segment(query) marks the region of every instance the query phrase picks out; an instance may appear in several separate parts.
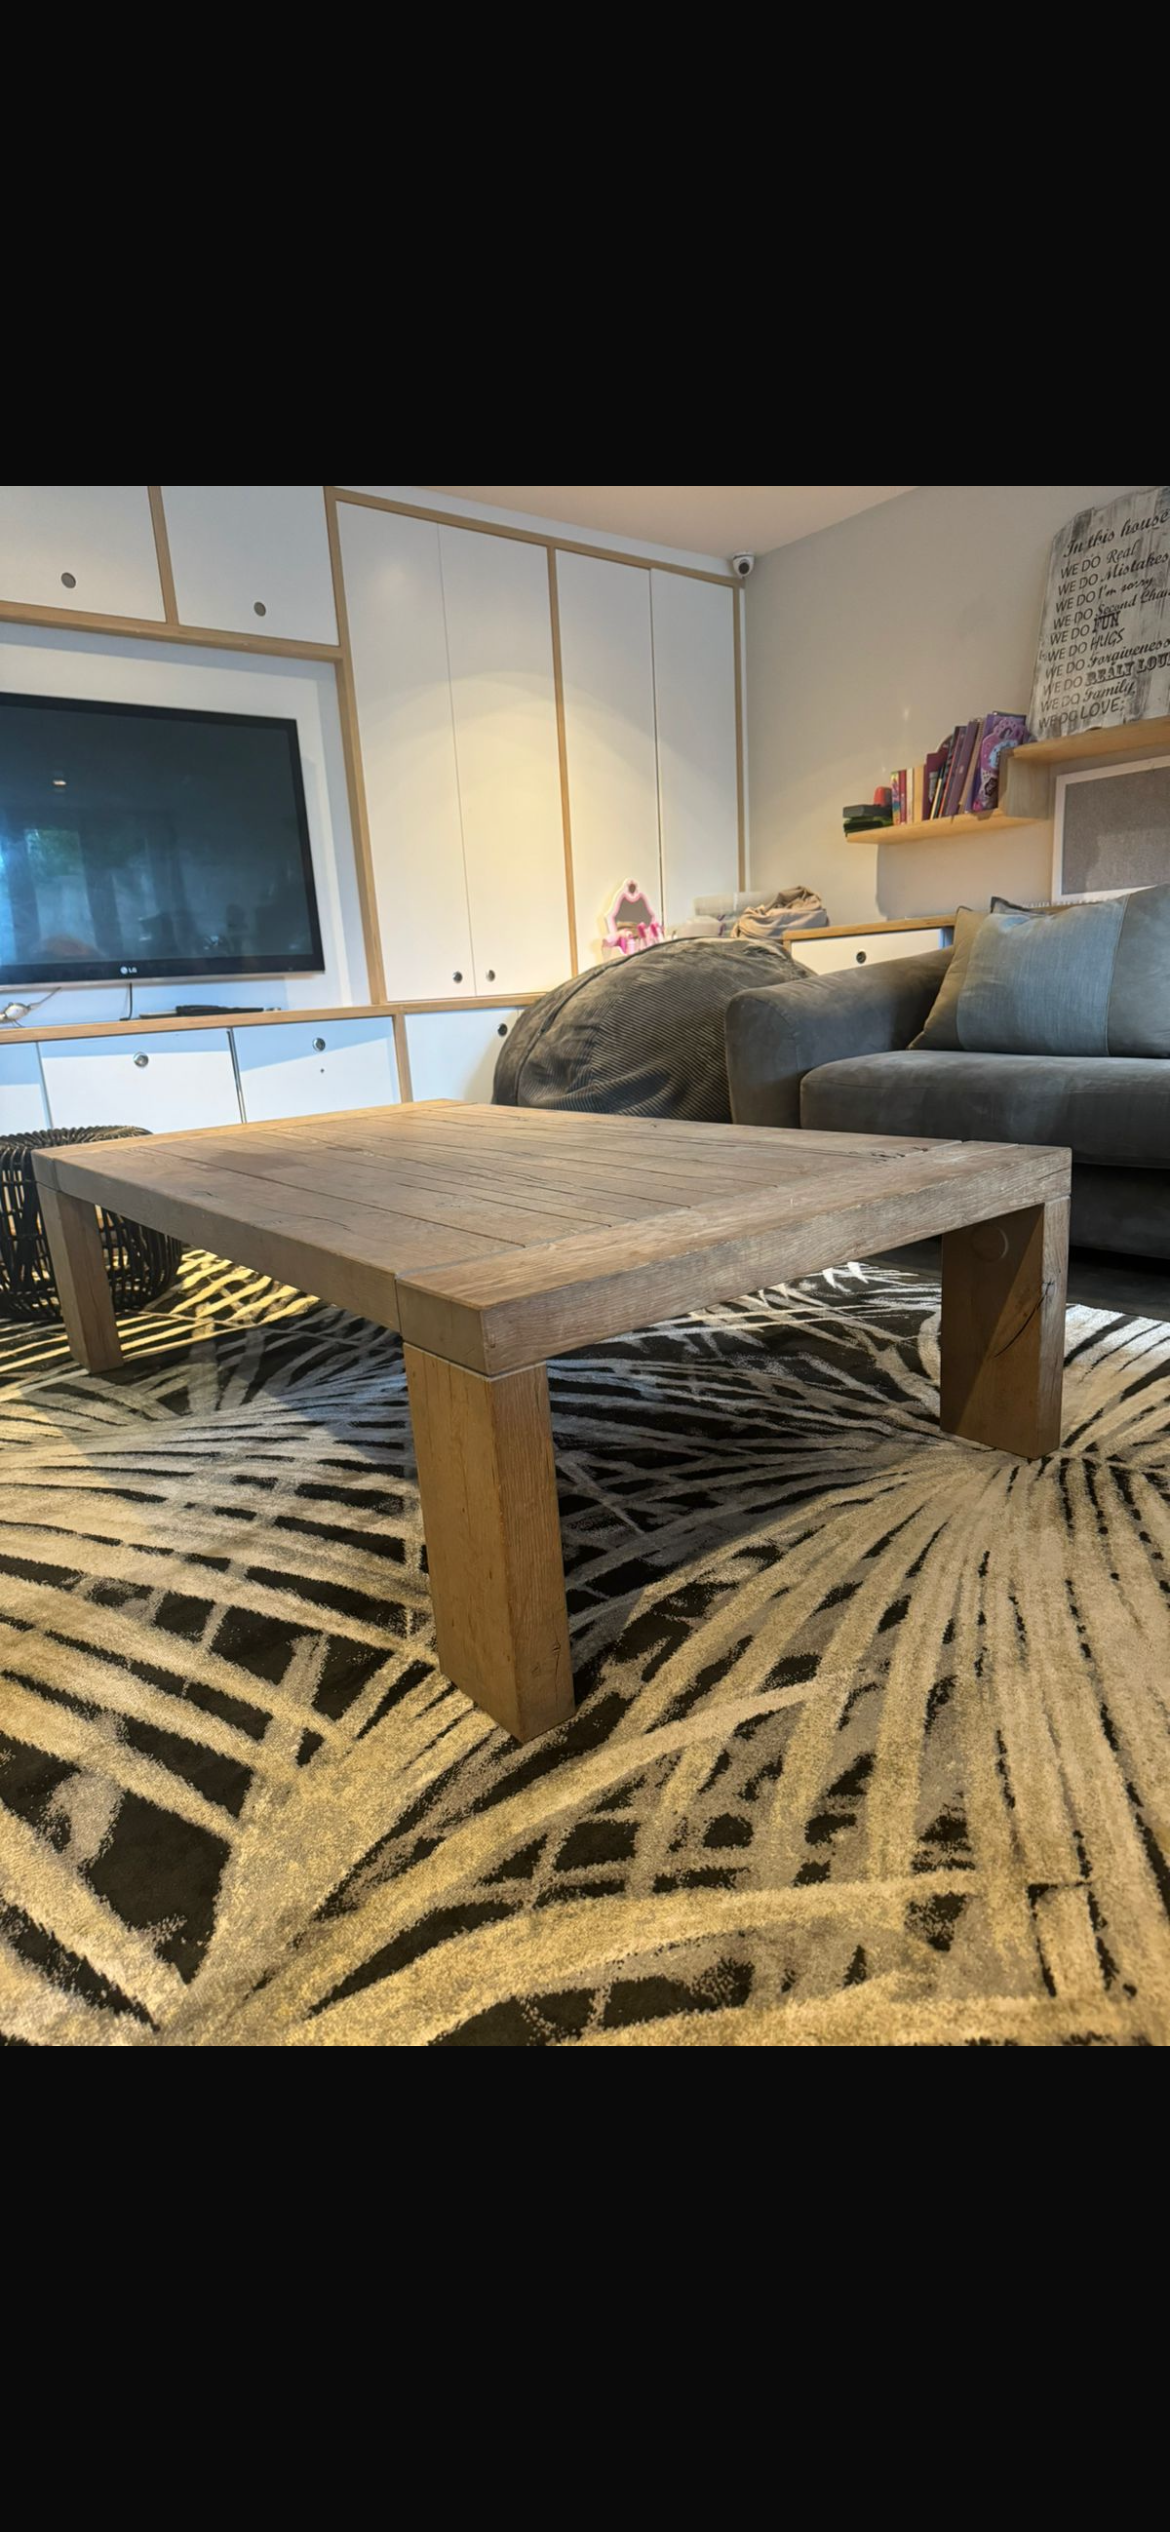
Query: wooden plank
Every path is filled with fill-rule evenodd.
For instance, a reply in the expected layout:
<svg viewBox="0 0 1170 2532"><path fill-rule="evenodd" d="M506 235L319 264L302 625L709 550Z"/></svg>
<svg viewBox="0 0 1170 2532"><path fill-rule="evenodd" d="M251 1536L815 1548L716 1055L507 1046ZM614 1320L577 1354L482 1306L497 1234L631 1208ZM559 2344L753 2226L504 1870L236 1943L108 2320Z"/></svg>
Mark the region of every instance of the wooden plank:
<svg viewBox="0 0 1170 2532"><path fill-rule="evenodd" d="M394 1187L393 1201L403 1210L427 1211L423 1198L428 1189L493 1198L498 1204L516 1205L517 1210L559 1216L559 1230L545 1236L564 1236L574 1227L591 1227L600 1221L638 1220L662 1207L649 1193L640 1199L624 1194L621 1171L614 1169L612 1188L583 1183L581 1172L509 1162L506 1167L482 1154L460 1148L447 1154L426 1144L415 1147L419 1157L387 1156L374 1142L348 1141L339 1146L331 1133L318 1131L315 1120L296 1137L282 1137L257 1163L258 1175L281 1176L280 1151L330 1152L332 1164L340 1155L376 1173L384 1194ZM298 1179L306 1172L308 1183L320 1182L321 1162L319 1158L298 1163Z"/></svg>
<svg viewBox="0 0 1170 2532"><path fill-rule="evenodd" d="M543 1365L491 1382L409 1346L405 1358L439 1660L445 1675L522 1742L569 1718L573 1710L572 1676L546 1374Z"/></svg>
<svg viewBox="0 0 1170 2532"><path fill-rule="evenodd" d="M1008 780L1023 766L1044 764L1051 767L1101 758L1139 756L1143 753L1163 753L1170 749L1170 717L1162 716L1035 742L1006 753L1004 759Z"/></svg>
<svg viewBox="0 0 1170 2532"><path fill-rule="evenodd" d="M536 993L518 992L508 995L494 995L439 1002L413 1003L381 1001L343 1007L242 1011L180 1017L172 1013L82 1024L26 1025L0 1029L0 1044L125 1035L206 1028L239 1030L248 1027L342 1022L375 1017L399 1018L422 1013L523 1007L540 998ZM400 1063L400 1080L406 1081Z"/></svg>
<svg viewBox="0 0 1170 2532"><path fill-rule="evenodd" d="M325 514L340 652L336 673L343 753L369 991L376 999L385 997L386 982L377 905L377 896L364 777L353 665L335 496L327 485L324 490Z"/></svg>
<svg viewBox="0 0 1170 2532"><path fill-rule="evenodd" d="M433 508L331 486L337 501L368 507L525 543L544 545L556 551L575 553L634 568L663 571L733 589L738 586L729 573L712 572L693 566L665 561L611 548L602 548L572 539L565 535L523 529L471 517L450 509Z"/></svg>
<svg viewBox="0 0 1170 2532"><path fill-rule="evenodd" d="M161 486L147 486L165 620L170 625L178 625L179 617Z"/></svg>
<svg viewBox="0 0 1170 2532"><path fill-rule="evenodd" d="M547 555L553 672L566 887L569 923L569 948L572 976L578 975L576 908L573 864L571 815L560 619L555 550L550 544Z"/></svg>
<svg viewBox="0 0 1170 2532"><path fill-rule="evenodd" d="M75 1358L90 1372L110 1370L122 1360L122 1350L115 1317L94 1204L60 1192L37 1172L39 1198L66 1335Z"/></svg>
<svg viewBox="0 0 1170 2532"><path fill-rule="evenodd" d="M1035 1459L1060 1445L1069 1209L1067 1199L1055 1199L964 1228L952 1228L944 1235L940 1356L940 1416L943 1429L988 1447Z"/></svg>
<svg viewBox="0 0 1170 2532"><path fill-rule="evenodd" d="M955 916L953 912L934 915L888 919L867 923L798 928L781 934L782 943L787 946L805 941L812 943L841 938L860 938L887 933L954 928Z"/></svg>
<svg viewBox="0 0 1170 2532"><path fill-rule="evenodd" d="M620 1230L601 1232L506 1257L415 1274L406 1268L399 1284L399 1314L405 1339L491 1375L773 1283L820 1271L828 1266L1067 1194L1071 1170L1067 1151L1012 1146L938 1144L917 1154L849 1163L816 1186L782 1187L681 1213L676 1210Z"/></svg>
<svg viewBox="0 0 1170 2532"><path fill-rule="evenodd" d="M339 646L220 629L101 614L80 610L0 601L0 621L23 623L144 637L167 643L194 643L213 648L333 661L340 657Z"/></svg>

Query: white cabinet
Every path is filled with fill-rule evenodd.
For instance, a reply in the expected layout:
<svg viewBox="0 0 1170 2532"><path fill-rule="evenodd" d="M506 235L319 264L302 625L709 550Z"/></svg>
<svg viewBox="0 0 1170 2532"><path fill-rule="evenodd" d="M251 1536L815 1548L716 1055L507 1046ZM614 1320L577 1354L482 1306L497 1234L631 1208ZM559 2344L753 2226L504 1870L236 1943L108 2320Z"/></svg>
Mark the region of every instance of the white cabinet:
<svg viewBox="0 0 1170 2532"><path fill-rule="evenodd" d="M15 604L163 621L164 609L147 487L0 486L0 599Z"/></svg>
<svg viewBox="0 0 1170 2532"><path fill-rule="evenodd" d="M342 503L338 512L358 720L387 995L404 999L446 998L475 992L452 715L438 527L430 522Z"/></svg>
<svg viewBox="0 0 1170 2532"><path fill-rule="evenodd" d="M248 1121L315 1115L397 1103L399 1091L390 1019L371 1018L262 1024L233 1031L244 1117Z"/></svg>
<svg viewBox="0 0 1170 2532"><path fill-rule="evenodd" d="M695 896L734 891L738 884L738 822L734 618L737 593L713 583L655 569L650 572L653 625L655 703L665 922L670 925L693 917Z"/></svg>
<svg viewBox="0 0 1170 2532"><path fill-rule="evenodd" d="M558 553L556 562L571 832L577 960L582 968L599 961L602 920L622 884L632 877L661 911L661 889L650 574L643 570L570 553Z"/></svg>
<svg viewBox="0 0 1170 2532"><path fill-rule="evenodd" d="M815 930L791 939L786 945L793 959L818 974L918 955L950 945L952 934L951 927L855 933L832 939L820 938Z"/></svg>
<svg viewBox="0 0 1170 2532"><path fill-rule="evenodd" d="M163 505L180 622L194 627L259 634L290 640L335 644L337 631L323 486L163 487Z"/></svg>
<svg viewBox="0 0 1170 2532"><path fill-rule="evenodd" d="M490 1010L417 1014L408 1014L405 1023L411 1078L411 1097L416 1101L451 1099L490 1104L495 1066L502 1044L520 1015L519 1010L498 1008Z"/></svg>
<svg viewBox="0 0 1170 2532"><path fill-rule="evenodd" d="M15 1136L45 1129L49 1122L35 1043L10 1044L0 1047L0 1136Z"/></svg>
<svg viewBox="0 0 1170 2532"><path fill-rule="evenodd" d="M439 529L450 682L469 912L478 993L551 987L570 972L563 824L554 682L548 555L543 547L445 525Z"/></svg>
<svg viewBox="0 0 1170 2532"><path fill-rule="evenodd" d="M41 1051L52 1126L139 1125L154 1133L240 1122L240 1107L227 1030L210 1029L43 1041Z"/></svg>

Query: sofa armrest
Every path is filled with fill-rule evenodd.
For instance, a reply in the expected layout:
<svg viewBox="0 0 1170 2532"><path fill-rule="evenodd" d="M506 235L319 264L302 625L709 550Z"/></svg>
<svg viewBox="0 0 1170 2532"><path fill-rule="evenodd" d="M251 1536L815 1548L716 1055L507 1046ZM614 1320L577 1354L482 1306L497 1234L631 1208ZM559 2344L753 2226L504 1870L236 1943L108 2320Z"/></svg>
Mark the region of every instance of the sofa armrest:
<svg viewBox="0 0 1170 2532"><path fill-rule="evenodd" d="M733 1121L742 1124L789 1128L800 1125L800 1085L805 1075L824 1064L850 1057L904 1048L926 1021L952 953L948 949L857 967L738 994L729 1002L725 1017L725 1040Z"/></svg>

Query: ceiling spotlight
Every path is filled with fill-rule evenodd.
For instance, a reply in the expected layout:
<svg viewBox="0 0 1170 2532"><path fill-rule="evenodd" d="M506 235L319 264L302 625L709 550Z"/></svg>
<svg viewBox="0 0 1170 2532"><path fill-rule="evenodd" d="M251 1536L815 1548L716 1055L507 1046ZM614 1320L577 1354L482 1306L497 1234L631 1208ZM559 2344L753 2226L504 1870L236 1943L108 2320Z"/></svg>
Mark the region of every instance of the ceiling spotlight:
<svg viewBox="0 0 1170 2532"><path fill-rule="evenodd" d="M58 776L52 778L52 783L53 787L62 788L67 787L66 778Z"/></svg>

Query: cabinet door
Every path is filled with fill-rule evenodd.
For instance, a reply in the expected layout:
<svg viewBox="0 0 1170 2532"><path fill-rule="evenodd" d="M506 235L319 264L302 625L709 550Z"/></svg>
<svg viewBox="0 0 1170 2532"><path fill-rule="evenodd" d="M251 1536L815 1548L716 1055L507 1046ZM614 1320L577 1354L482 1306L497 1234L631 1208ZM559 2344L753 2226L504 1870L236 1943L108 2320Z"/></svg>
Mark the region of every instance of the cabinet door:
<svg viewBox="0 0 1170 2532"><path fill-rule="evenodd" d="M397 1103L399 1092L390 1019L351 1020L259 1025L233 1031L244 1116L247 1121L314 1115Z"/></svg>
<svg viewBox="0 0 1170 2532"><path fill-rule="evenodd" d="M337 632L323 486L163 487L163 504L180 622L196 627L270 635L283 639L334 644Z"/></svg>
<svg viewBox="0 0 1170 2532"><path fill-rule="evenodd" d="M451 1099L490 1104L495 1066L502 1044L519 1015L519 1010L498 1008L490 1010L407 1015L405 1024L411 1076L411 1094L414 1101Z"/></svg>
<svg viewBox="0 0 1170 2532"><path fill-rule="evenodd" d="M41 1053L53 1127L138 1125L156 1133L240 1122L240 1107L227 1030L206 1030L44 1042Z"/></svg>
<svg viewBox="0 0 1170 2532"><path fill-rule="evenodd" d="M0 486L0 599L11 603L163 622L164 609L147 487Z"/></svg>
<svg viewBox="0 0 1170 2532"><path fill-rule="evenodd" d="M0 1136L16 1136L41 1130L48 1126L48 1114L41 1082L36 1044L0 1046Z"/></svg>
<svg viewBox="0 0 1170 2532"><path fill-rule="evenodd" d="M660 913L661 889L651 621L650 574L643 570L564 552L556 560L570 812L577 961L582 968L598 962L605 915L622 884L632 877Z"/></svg>
<svg viewBox="0 0 1170 2532"><path fill-rule="evenodd" d="M444 524L439 531L460 806L477 992L541 989L561 981L571 970L553 661L549 574L546 548Z"/></svg>
<svg viewBox="0 0 1170 2532"><path fill-rule="evenodd" d="M429 522L341 503L338 510L358 722L387 998L436 999L475 991L467 901L437 526Z"/></svg>
<svg viewBox="0 0 1170 2532"><path fill-rule="evenodd" d="M664 920L670 925L693 917L695 895L734 891L738 884L737 746L734 659L734 590L656 569L651 574L658 768L663 864Z"/></svg>

